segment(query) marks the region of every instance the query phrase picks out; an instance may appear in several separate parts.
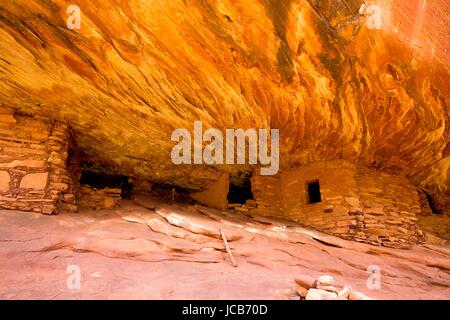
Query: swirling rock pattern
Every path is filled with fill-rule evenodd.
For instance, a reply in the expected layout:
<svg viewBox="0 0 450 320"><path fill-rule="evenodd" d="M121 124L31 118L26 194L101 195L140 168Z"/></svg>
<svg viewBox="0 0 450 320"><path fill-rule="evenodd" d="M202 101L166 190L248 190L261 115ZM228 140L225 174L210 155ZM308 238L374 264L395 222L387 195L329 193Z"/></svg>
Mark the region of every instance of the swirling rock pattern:
<svg viewBox="0 0 450 320"><path fill-rule="evenodd" d="M381 8L383 23L382 30L370 30L359 12L362 0L248 0L94 1L76 0L81 12L81 30L69 30L66 25L68 1L59 0L23 1L0 2L0 104L17 108L24 113L47 116L69 122L78 146L93 161L130 176L140 176L192 189L199 189L207 182L218 178L221 171L229 171L234 175L249 168L192 166L176 167L170 162L171 134L174 128L192 128L194 120L202 120L204 127L229 128L281 128L281 167L293 167L319 160L344 159L407 175L416 184L435 193L444 193L450 185L448 38L449 1L400 1L386 0L370 1Z"/></svg>

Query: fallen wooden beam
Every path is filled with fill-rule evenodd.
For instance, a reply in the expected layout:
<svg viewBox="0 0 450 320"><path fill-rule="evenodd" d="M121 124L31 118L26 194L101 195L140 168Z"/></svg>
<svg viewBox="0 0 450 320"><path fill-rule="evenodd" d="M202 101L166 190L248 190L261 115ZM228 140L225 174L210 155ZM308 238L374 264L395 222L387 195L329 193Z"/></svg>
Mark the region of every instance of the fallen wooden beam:
<svg viewBox="0 0 450 320"><path fill-rule="evenodd" d="M222 238L228 255L231 261L233 266L236 267L238 266L236 261L235 260L233 256L230 248L226 237L222 229L220 229L220 233Z"/></svg>

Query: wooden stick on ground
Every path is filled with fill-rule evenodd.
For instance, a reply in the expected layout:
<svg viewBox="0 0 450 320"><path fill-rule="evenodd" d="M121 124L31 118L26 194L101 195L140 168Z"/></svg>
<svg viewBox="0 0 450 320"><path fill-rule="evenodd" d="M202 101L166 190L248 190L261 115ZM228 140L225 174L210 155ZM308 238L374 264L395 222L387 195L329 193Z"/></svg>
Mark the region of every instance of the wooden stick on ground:
<svg viewBox="0 0 450 320"><path fill-rule="evenodd" d="M228 255L234 267L236 267L238 266L233 256L227 240L225 235L222 229L220 229L220 233L222 238Z"/></svg>

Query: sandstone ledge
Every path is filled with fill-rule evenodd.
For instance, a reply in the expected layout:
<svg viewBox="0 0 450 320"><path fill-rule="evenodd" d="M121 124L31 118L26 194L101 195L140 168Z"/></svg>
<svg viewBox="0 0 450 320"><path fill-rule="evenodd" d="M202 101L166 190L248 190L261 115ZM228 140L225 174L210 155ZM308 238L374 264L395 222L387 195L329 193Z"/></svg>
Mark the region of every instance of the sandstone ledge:
<svg viewBox="0 0 450 320"><path fill-rule="evenodd" d="M267 219L263 223L251 218L232 215L204 207L171 205L147 200L147 206L156 208L151 211L126 200L118 210L84 211L77 213L67 212L52 216L13 211L0 211L0 266L5 276L0 277L0 298L5 299L44 299L90 299L95 298L138 299L291 299L296 284L293 279L309 277L315 279L325 274L335 275L337 288L351 284L353 289L376 299L450 299L450 253L448 248L436 246L418 246L409 251L375 247L343 240L299 227L293 223ZM366 285L368 275L367 268L371 265L378 265L381 271L381 290L369 290ZM67 290L68 265L78 265L81 271L81 290ZM238 267L232 267L219 234L219 227L226 233Z"/></svg>

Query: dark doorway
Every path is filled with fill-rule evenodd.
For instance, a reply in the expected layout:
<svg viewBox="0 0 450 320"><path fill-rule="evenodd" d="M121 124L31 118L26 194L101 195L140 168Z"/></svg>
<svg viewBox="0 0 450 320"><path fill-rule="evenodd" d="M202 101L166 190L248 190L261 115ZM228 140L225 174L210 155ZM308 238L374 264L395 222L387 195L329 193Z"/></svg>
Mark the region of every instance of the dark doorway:
<svg viewBox="0 0 450 320"><path fill-rule="evenodd" d="M246 204L246 200L250 200L254 199L253 195L251 191L251 184L250 179L248 179L244 181L242 185L230 184L227 199L229 204Z"/></svg>
<svg viewBox="0 0 450 320"><path fill-rule="evenodd" d="M440 214L443 212L441 212L437 209L432 197L428 192L425 192L426 197L430 208L431 209L433 214Z"/></svg>
<svg viewBox="0 0 450 320"><path fill-rule="evenodd" d="M319 180L315 180L307 183L308 199L308 203L312 204L316 203L320 203L322 201L321 196L320 185Z"/></svg>

